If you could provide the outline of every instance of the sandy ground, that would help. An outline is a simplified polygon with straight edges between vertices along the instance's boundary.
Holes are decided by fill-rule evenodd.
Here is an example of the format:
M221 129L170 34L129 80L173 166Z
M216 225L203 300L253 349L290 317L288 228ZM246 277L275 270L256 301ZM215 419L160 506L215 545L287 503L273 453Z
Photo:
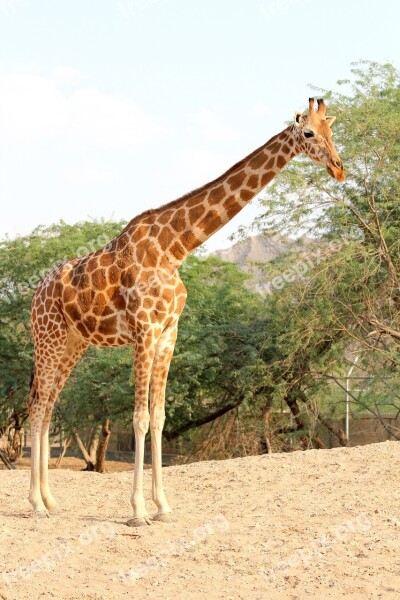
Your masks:
M107 460L105 465L106 467L106 472L118 472L122 471L133 470L134 462L132 452L132 461L130 462ZM86 465L85 461L82 459L74 457L64 457L62 464L62 469L81 471L85 469ZM26 457L22 457L15 465L17 469L21 469L30 470L30 456ZM49 462L49 468L55 470L57 459L52 457ZM2 462L0 462L0 470L6 470L6 468ZM151 468L151 464L145 464L145 468Z
M52 469L49 481L64 511L48 520L32 518L26 498L30 473L22 470L0 472L0 598L21 600L43 598L69 599L150 598L163 600L182 599L242 600L367 599L400 598L400 489L398 478L400 464L399 443L387 442L355 448L299 452L169 467L164 469L166 489L177 519L175 523L153 523L150 527L128 528L124 523L130 515L129 498L132 472L101 474ZM145 470L145 487L149 510L153 508L150 499L150 471Z

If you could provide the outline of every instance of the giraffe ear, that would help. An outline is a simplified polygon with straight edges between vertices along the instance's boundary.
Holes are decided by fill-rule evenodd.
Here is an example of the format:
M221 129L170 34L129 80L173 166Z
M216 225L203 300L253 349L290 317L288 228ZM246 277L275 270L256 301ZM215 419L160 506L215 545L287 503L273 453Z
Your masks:
M300 112L296 112L295 115L295 119L294 121L295 125L299 126L300 122L301 114Z
M328 116L327 115L326 120L327 123L330 127L336 119L336 116Z

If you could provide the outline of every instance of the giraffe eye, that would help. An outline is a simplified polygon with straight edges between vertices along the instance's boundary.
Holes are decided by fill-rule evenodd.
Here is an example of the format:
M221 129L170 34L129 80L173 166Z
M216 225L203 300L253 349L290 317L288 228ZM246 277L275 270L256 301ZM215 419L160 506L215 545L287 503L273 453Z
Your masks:
M314 137L315 134L314 133L312 130L306 129L308 130L304 130L304 135L307 139L308 138Z

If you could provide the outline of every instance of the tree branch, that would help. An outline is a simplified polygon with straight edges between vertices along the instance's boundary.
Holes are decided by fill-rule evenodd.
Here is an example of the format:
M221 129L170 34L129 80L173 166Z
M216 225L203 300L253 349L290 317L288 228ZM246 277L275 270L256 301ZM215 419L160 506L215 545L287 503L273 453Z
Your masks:
M244 400L244 394L239 399L217 410L212 413L200 418L188 421L183 425L177 429L173 431L164 431L164 436L166 440L170 441L178 437L185 432L190 430L201 426L211 422L227 413L242 404Z

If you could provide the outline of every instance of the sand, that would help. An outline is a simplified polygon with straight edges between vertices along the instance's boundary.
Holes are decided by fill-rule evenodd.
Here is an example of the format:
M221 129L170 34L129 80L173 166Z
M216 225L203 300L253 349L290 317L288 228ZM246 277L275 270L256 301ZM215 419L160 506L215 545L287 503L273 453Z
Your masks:
M52 488L63 511L47 520L32 517L27 499L29 471L0 471L0 598L24 600L50 598L75 600L120 598L247 600L359 599L398 599L400 595L400 488L398 480L400 458L398 441L360 447L266 455L164 468L165 487L176 518L174 523L153 523L150 527L130 528L124 523L131 515L129 500L132 477L132 471L101 474L63 469L49 471ZM145 470L145 489L149 512L154 509L151 500L151 471Z

